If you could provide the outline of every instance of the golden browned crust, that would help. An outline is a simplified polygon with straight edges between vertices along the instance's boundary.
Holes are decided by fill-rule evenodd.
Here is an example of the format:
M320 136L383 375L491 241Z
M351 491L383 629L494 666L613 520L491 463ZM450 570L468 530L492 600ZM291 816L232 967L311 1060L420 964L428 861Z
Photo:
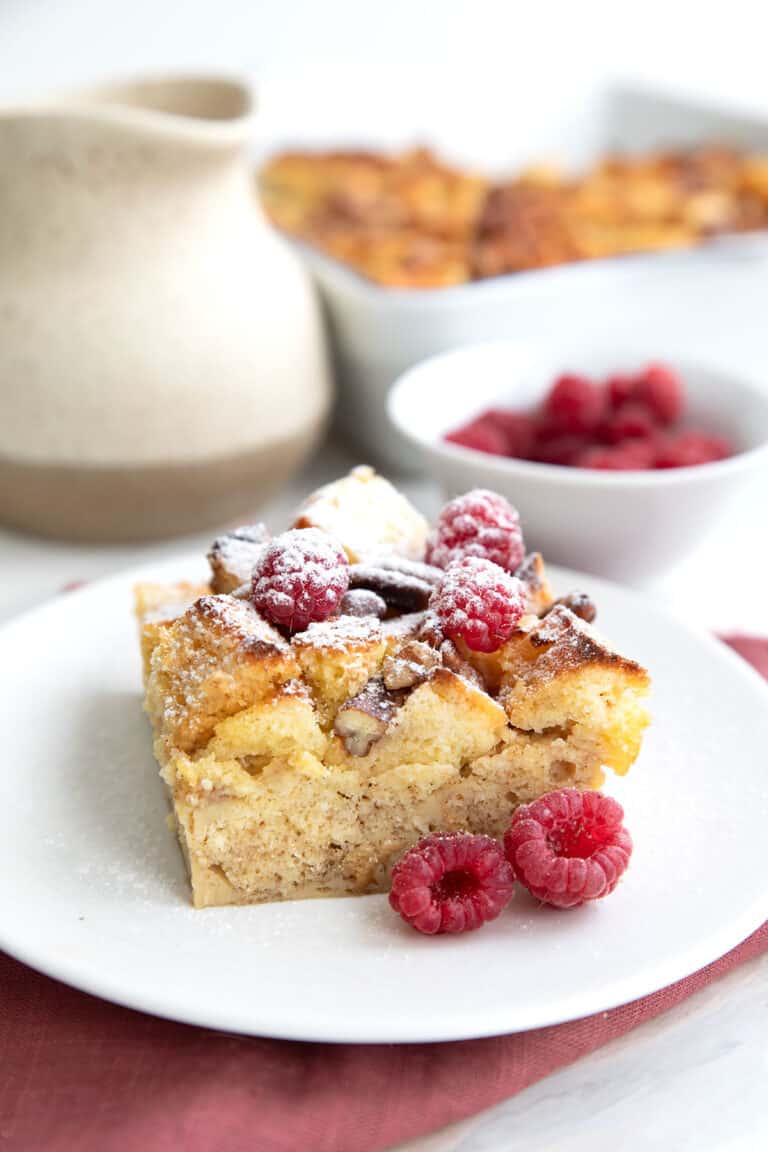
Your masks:
M343 547L351 563L359 562L368 556L390 553L421 560L424 550L428 529L426 520L394 486L366 465L352 469L348 475L322 487L309 495L300 508L294 524L296 528L314 527L333 534Z
M159 737L167 745L190 753L208 738L221 720L273 692L287 681L299 675L299 668L289 644L258 613L248 602L226 595L203 595L179 617L163 624L154 638L154 645L149 653L146 687L146 705Z
M386 653L386 644L380 622L374 618L344 617L312 625L292 639L292 647L306 682L313 696L321 724L330 727L341 704L357 694L378 671Z
M640 665L609 648L593 629L564 606L556 606L525 635L511 640L500 652L499 699L512 725L523 732L540 733L554 730L565 731L574 747L586 742L595 744L600 763L620 774L625 773L638 754L647 716L643 700L650 688L650 677Z
M137 585L135 589L135 612L142 625L140 633L143 677L146 681L149 671L149 661L164 624L176 618L189 608L195 600L208 592L208 585L183 581L172 585L147 582Z
M299 236L381 284L397 287L438 287L511 272L633 252L691 246L716 233L749 231L768 227L768 157L721 147L707 147L627 156L609 156L578 176L549 167L530 168L512 179L496 182L445 164L423 149L394 156L363 152L290 153L275 157L260 174L260 190L268 214L278 227Z
M273 159L260 174L260 190L267 213L280 228L301 236L380 283L408 287L448 286L469 278L469 241L485 196L486 180L444 165L423 148L394 157L364 152L288 153Z
M605 667L620 668L626 673L647 675L640 665L612 650L588 624L577 617L565 605L555 605L527 634L523 640L533 648L544 650L534 656L524 656L525 664L531 675L539 679L550 678L567 670L597 664Z

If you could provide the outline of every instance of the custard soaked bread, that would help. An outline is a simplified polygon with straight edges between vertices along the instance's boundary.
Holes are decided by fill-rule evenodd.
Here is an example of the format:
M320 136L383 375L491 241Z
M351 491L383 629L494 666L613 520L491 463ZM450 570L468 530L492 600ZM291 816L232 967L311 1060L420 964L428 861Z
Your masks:
M717 234L759 231L768 228L768 156L715 145L703 145L690 149L607 156L579 174L547 166L532 167L506 180L496 180L446 164L424 149L393 155L368 152L285 153L272 158L260 174L259 187L266 213L277 227L341 261L376 283L395 288L439 288L479 279L582 260L694 246Z
M212 587L142 585L136 590L145 664L146 708L155 730L155 751L170 795L196 907L386 890L391 867L402 852L430 830L466 830L500 836L517 806L566 783L577 788L598 788L607 768L624 774L637 756L648 717L643 701L650 683L640 665L613 652L584 618L595 611L585 597L554 603L540 556L526 556L513 572L485 558L517 555L499 533L519 532L513 517L494 529L491 494L468 494L468 514L442 518L442 526L462 524L465 557L455 555L462 542L451 536L449 569L431 563L447 553L440 525L428 539L416 512L378 476L372 502L370 470L358 470L309 501L297 518L301 527L270 540L264 529L239 529L211 549ZM361 506L368 509L364 527L357 522Z

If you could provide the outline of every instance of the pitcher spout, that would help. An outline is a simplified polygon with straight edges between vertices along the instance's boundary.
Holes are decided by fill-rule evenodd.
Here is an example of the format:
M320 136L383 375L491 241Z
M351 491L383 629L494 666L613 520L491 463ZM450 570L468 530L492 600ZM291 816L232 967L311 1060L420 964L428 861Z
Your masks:
M106 123L153 137L164 136L178 144L231 147L246 142L252 129L255 113L255 95L248 84L233 78L206 75L139 79L54 94L29 104L0 107L0 121L47 117L83 120Z
M94 88L79 97L87 99L95 113L136 121L143 120L148 130L170 132L175 135L197 136L210 142L220 139L224 144L246 139L252 127L255 110L254 94L249 85L235 79L207 76L182 76L173 78L138 80Z

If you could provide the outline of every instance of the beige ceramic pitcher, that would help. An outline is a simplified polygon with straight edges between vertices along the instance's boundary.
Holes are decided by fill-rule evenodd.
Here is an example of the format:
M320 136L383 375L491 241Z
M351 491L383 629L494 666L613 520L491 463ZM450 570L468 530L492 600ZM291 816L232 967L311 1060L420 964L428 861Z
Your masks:
M321 431L329 401L326 358L316 301L297 259L264 223L254 202L243 150L253 122L250 90L224 80L173 79L108 88L39 105L0 109L0 521L22 528L76 539L123 539L183 532L251 512L263 495L297 467Z

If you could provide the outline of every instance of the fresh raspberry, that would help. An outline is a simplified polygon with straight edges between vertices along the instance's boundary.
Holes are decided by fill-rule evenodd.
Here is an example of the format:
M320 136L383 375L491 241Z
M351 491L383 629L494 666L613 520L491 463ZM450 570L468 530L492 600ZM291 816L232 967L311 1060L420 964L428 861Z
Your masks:
M548 793L529 805L522 806L516 810L504 838L505 852L517 879L539 900L560 908L568 908L611 894L627 866L632 850L632 839L623 824L623 809L617 801L599 792L584 792L567 788Z
M693 466L725 459L733 454L733 447L728 441L720 437L708 435L701 431L693 429L674 436L665 437L657 446L655 461L656 468L663 469Z
M427 545L427 562L446 569L452 561L475 555L491 561L509 571L516 571L525 556L525 549L517 511L500 495L484 489L475 489L449 502L440 513L435 533Z
M602 390L596 384L584 377L572 374L563 374L556 380L544 402L543 412L547 419L563 433L588 433L596 427L602 415L604 400Z
M617 410L634 397L637 381L636 377L622 374L616 374L606 380L605 389L609 407L615 411Z
M656 424L652 413L645 405L635 401L629 401L602 423L599 429L599 437L603 442L615 445L627 440L650 437L654 433Z
M522 459L527 458L533 447L535 435L535 420L531 414L509 409L500 409L492 408L485 413L485 419L502 433L506 443L506 454L511 457Z
M468 557L450 564L442 581L431 595L429 605L436 614L447 637L455 641L461 639L472 651L495 652L510 636L525 610L526 600L525 588L521 581L490 561L477 557Z
M648 366L638 379L635 386L633 398L645 405L660 424L669 425L679 420L683 413L685 398L683 385L679 376L669 368L657 363Z
M649 438L627 439L619 444L608 447L598 446L587 449L576 458L575 464L580 467L602 470L613 470L617 471L650 469L654 467L656 447L654 439Z
M341 547L331 536L316 528L290 530L274 538L264 550L254 571L251 588L251 599L255 607L272 623L291 632L302 631L310 623L324 620L334 612L348 587L348 561Z
M445 434L444 441L478 451L498 455L507 455L507 439L502 429L496 426L484 415L473 420L453 431Z
M573 464L587 446L588 442L585 437L571 434L561 434L555 437L538 440L530 458L536 462L565 466Z
M499 844L488 836L462 833L428 835L407 852L393 868L389 904L411 926L425 934L457 933L476 929L499 915L511 899L514 882L513 872Z
M617 448L593 447L586 450L578 456L575 462L578 467L599 470L626 470L625 464Z

